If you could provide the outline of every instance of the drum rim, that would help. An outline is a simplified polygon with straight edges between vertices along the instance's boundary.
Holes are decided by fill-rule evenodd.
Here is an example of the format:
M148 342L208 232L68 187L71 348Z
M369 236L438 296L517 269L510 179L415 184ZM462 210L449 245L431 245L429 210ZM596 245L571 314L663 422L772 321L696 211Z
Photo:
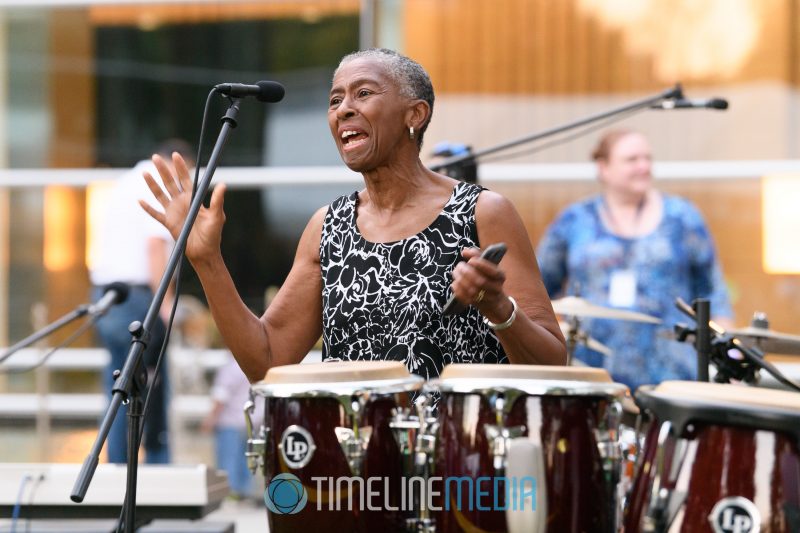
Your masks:
M438 379L444 380L463 379L506 379L577 381L595 383L614 383L609 373L603 368L576 366L546 365L511 364L455 363L445 365ZM451 372L456 375L450 376ZM525 377L516 377L520 375Z
M306 383L267 383L261 382L251 385L251 389L254 394L263 397L284 398L307 397L335 397L365 394L374 395L387 395L396 393L411 392L419 390L423 386L424 378L412 374L403 378L359 381L324 382Z
M634 396L636 403L642 410L650 413L661 424L668 422L672 423L678 435L682 435L689 424L704 425L718 425L728 427L745 427L757 430L772 431L792 435L800 441L800 410L745 403L738 404L720 400L714 401L706 397L699 398L704 403L699 403L697 398L678 397L658 390L657 385L646 385L638 388Z
M290 384L321 383L337 383L357 381L370 381L402 379L411 375L403 362L399 361L369 360L362 361L325 361L314 363L306 363L272 366L260 381L269 385Z
M441 379L437 378L427 382L423 388L427 391L433 392L471 394L490 394L494 392L500 392L515 391L523 394L534 395L573 396L624 396L628 391L628 387L623 384L612 382L594 382L567 380L521 379L485 378L455 378Z

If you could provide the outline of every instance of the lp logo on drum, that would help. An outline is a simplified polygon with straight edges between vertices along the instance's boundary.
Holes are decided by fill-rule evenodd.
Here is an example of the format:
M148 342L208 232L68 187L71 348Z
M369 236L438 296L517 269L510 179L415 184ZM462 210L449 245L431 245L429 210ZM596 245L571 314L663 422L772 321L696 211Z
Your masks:
M738 496L725 498L717 502L709 516L709 520L713 528L716 533L758 533L761 523L760 514L756 506L749 500L743 497Z
M292 474L284 473L273 477L267 487L264 494L264 500L267 507L272 513L279 514L295 514L301 511L306 505L308 498L307 491L298 478Z
M297 425L290 425L283 432L279 446L278 446L285 463L291 468L299 469L307 465L310 461L316 448L312 437L306 429Z

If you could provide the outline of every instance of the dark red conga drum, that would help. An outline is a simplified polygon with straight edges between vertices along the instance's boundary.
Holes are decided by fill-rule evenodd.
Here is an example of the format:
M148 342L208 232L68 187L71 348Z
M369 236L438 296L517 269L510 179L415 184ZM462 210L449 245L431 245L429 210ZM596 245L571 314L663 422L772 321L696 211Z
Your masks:
M624 518L625 531L630 533L642 531L730 533L767 533L800 531L800 455L797 450L800 433L800 393L716 383L672 381L655 386L641 387L636 394L637 403L652 419L637 466L636 475L626 506Z
M283 366L270 369L264 380L251 387L257 401L264 401L264 425L262 431L265 448L263 467L267 487L265 498L270 531L274 533L321 533L326 531L367 532L403 531L412 512L402 505L403 461L399 445L390 425L393 415L409 407L410 393L422 387L422 378L410 374L401 362L334 362ZM373 477L378 481L369 487L370 492L378 494L371 503L363 501L366 489L364 481Z
M437 533L468 531L492 532L511 531L566 533L573 532L615 532L620 512L617 494L620 464L618 429L622 412L620 402L628 387L612 382L605 369L522 365L449 365L431 386L441 393L433 475L441 481L438 490L441 494L433 514ZM528 520L510 512L517 503L520 508L531 502L507 500L521 474L508 460L519 445L526 445L521 459L531 462L535 480L536 507ZM462 480L462 494L443 486L449 480ZM470 503L467 479L483 480L484 486L473 485ZM478 496L484 497L483 509L478 509ZM504 478L504 486L494 481Z

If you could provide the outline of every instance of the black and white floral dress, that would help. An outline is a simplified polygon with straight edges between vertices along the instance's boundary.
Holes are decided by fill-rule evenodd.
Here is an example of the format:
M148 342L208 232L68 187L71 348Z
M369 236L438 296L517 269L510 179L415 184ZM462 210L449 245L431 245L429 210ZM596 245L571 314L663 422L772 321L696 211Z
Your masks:
M384 243L369 242L362 237L356 225L358 193L340 197L330 205L323 224L320 251L323 286L323 361L387 360L404 362L408 370L426 379L438 377L444 365L452 363L506 363L507 358L497 338L484 322L478 310L472 305L458 315L443 316L442 310L449 295L453 269L461 258L460 253L464 248L479 246L475 218L475 206L482 187L459 181L442 211L433 223L418 234L396 242Z

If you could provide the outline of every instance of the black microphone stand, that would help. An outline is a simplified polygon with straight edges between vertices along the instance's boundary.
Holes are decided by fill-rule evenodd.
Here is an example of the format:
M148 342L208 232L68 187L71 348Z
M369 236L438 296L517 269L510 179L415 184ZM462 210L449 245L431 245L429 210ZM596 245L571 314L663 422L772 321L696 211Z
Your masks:
M593 123L619 114L649 107L665 100L675 100L683 98L682 86L678 83L673 87L655 95L603 112L589 116L579 120L539 132L531 134L484 149L476 151L466 150L463 154L448 158L441 162L430 167L433 171L451 171L458 172L462 165L469 167L474 166L476 161L481 157L512 148L519 145L540 140L572 129Z
M135 321L129 327L132 337L131 347L123 369L119 372L112 390L112 398L100 426L96 439L75 483L70 498L78 504L83 501L94 473L98 465L100 453L121 404L128 401L128 449L126 495L123 511L124 515L124 533L133 533L137 526L135 518L138 459L138 438L140 431L143 404L142 397L147 378L141 359L170 283L183 256L187 240L211 182L221 153L231 130L237 126L236 117L239 111L240 98L230 98L230 106L222 119L222 126L204 173L199 182L185 221L168 261L166 268L143 323Z
M12 355L21 349L32 345L68 324L89 314L91 305L87 304L82 304L50 324L11 346L4 352L0 356L0 364Z

